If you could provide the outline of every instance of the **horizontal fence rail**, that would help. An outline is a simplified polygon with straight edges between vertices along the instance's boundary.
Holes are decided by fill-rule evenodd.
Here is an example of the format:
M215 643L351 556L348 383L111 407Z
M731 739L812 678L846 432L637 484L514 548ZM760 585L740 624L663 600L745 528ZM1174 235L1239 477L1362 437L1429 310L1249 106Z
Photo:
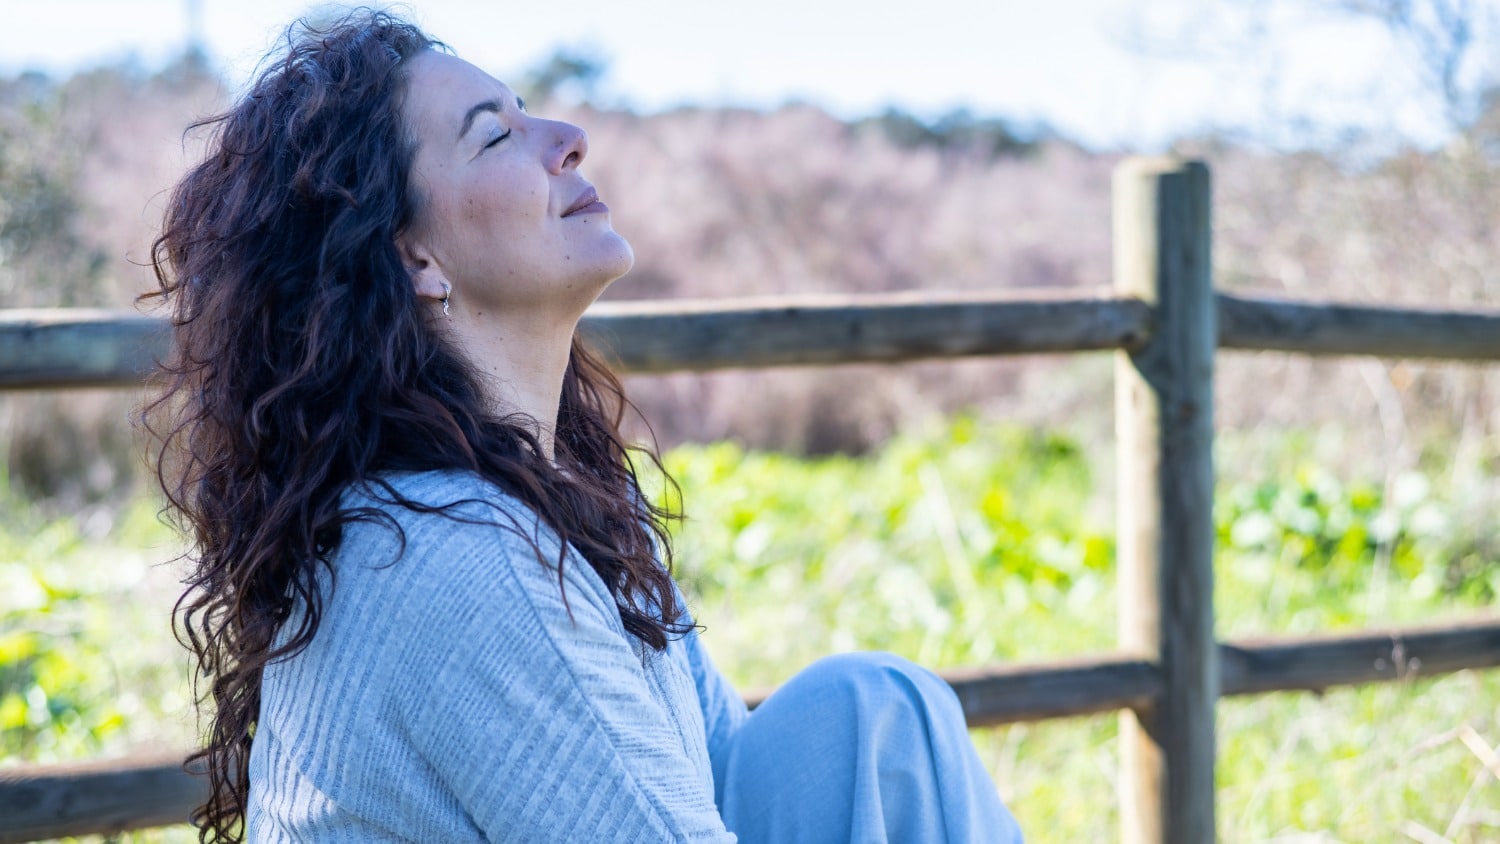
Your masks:
M836 297L783 297L735 300L597 303L582 320L581 332L611 353L623 372L642 373L864 362L874 363L961 357L1131 348L1145 341L1151 313L1144 303L1111 295L931 294L903 293ZM127 312L72 309L0 310L0 389L21 389L136 385L171 348L166 320Z
M1500 361L1500 311L1458 311L1379 307L1242 297L1218 293L1219 344L1222 348L1283 351L1314 355L1352 355L1480 361Z
M0 311L0 389L62 388L137 385L170 350L170 338L165 320L129 312L92 309L16 309Z
M638 303L600 302L584 317L582 332L613 352L623 372L656 373L750 367L911 361L915 360L1141 348L1152 334L1151 311L1142 301L1109 293L1075 295L998 294L904 294ZM1221 348L1273 350L1323 355L1364 355L1500 361L1500 314L1384 308L1217 295ZM125 311L73 309L0 310L0 389L135 386L170 349L166 321Z
M1500 667L1500 618L1427 627L1365 631L1348 634L1238 640L1220 645L1222 695L1247 695L1278 691L1320 691L1339 686L1433 678L1462 670ZM186 822L189 813L205 797L206 782L183 772L180 756L158 755L149 757L59 765L0 768L0 844L72 835L99 834ZM1149 662L1120 655L1017 666L954 669L939 673L955 689L970 726L979 727L1101 713L1151 704L1163 686L1158 668ZM748 694L746 702L757 706L769 693Z
M1145 303L1108 294L1044 296L1013 292L949 294L908 293L830 297L769 298L675 303L610 303L598 305L584 318L583 331L601 345L613 350L626 371L641 373L712 370L729 368L854 363L883 363L930 359L1132 348L1146 341L1151 315Z
M109 835L125 831L187 823L191 812L207 798L207 780L184 772L182 755L158 754L126 759L0 769L0 844L93 834Z

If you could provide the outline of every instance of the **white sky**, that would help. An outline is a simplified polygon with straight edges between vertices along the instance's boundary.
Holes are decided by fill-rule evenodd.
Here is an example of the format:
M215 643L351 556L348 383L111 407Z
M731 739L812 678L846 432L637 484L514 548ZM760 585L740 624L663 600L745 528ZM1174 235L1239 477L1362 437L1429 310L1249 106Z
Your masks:
M773 106L794 98L815 102L847 117L868 114L894 104L928 117L962 105L981 115L1048 123L1069 136L1099 147L1151 148L1178 134L1211 125L1285 132L1301 117L1321 126L1355 125L1432 142L1438 131L1436 113L1419 95L1412 65L1380 27L1316 18L1295 0L799 0L571 0L544 2L505 0L409 0L414 19L469 60L507 80L562 46L591 46L610 62L602 98L650 110L683 103ZM57 74L132 56L153 68L181 50L187 39L187 0L0 0L0 74L35 68ZM309 7L305 0L202 0L204 37L211 59L237 84L283 26ZM1262 38L1246 36L1258 20Z

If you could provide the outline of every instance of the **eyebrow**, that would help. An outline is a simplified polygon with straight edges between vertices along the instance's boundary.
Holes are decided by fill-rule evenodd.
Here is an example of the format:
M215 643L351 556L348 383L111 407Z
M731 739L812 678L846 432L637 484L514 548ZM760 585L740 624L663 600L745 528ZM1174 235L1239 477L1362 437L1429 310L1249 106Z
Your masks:
M468 109L463 119L458 136L460 140L467 134L478 115L487 112L499 115L503 110L503 104L498 100L488 100L476 104ZM515 96L515 103L518 109L524 111L525 107L524 100L519 96Z

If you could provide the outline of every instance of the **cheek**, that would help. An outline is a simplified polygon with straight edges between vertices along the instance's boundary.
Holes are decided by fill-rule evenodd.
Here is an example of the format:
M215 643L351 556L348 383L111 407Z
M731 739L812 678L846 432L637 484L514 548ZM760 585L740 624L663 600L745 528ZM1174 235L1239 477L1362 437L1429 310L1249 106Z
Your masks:
M546 183L523 169L496 168L462 185L458 213L473 226L496 233L507 230L520 229L543 219L546 213L547 203Z
M516 260L538 237L541 230L539 215L531 213L526 203L517 202L515 196L493 193L471 192L463 200L456 214L459 224L454 234L467 242L467 247L476 257L509 261Z

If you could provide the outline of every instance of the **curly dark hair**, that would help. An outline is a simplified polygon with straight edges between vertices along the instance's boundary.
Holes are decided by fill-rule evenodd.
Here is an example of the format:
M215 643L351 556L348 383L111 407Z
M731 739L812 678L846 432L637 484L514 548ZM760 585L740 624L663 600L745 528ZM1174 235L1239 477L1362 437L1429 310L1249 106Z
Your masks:
M533 420L495 416L469 363L435 331L398 253L397 238L412 223L420 199L408 180L415 150L400 111L406 61L441 44L388 13L361 9L329 25L293 24L282 49L264 64L250 90L227 112L193 125L214 129L208 154L174 189L153 254L159 288L144 297L170 306L176 349L162 368L162 390L145 408L142 422L158 443L153 457L169 515L192 541L185 592L174 611L179 637L196 657L200 705L211 714L204 745L188 762L207 766L211 796L193 815L201 840L243 841L248 789L248 762L260 705L263 667L302 650L318 631L322 602L316 575L330 564L346 524L374 517L369 510L341 508L341 493L356 483L378 485L415 510L425 505L399 497L381 478L391 472L449 469L473 472L525 503L596 571L616 600L627 631L657 650L686 628L673 585L667 521L675 514L641 496L632 452L642 454L666 477L655 451L625 444L618 430L628 404L618 379L575 338L562 389L552 461L543 456ZM295 614L295 630L279 630Z

